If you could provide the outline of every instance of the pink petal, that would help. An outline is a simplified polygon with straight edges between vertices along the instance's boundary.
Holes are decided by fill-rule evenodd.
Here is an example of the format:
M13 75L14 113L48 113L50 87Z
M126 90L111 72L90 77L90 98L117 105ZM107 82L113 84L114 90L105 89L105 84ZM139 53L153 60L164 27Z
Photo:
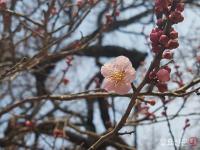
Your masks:
M112 75L113 69L113 65L111 63L108 63L104 64L101 68L101 74L105 77L110 77L108 76Z
M131 84L130 83L126 83L122 82L118 84L115 84L115 82L111 80L105 78L103 82L103 88L108 92L115 92L121 95L126 94L130 91L131 87Z
M129 83L120 83L122 84L117 84L119 85L115 86L114 92L115 92L121 95L126 94L130 91L131 87L131 84Z
M103 82L103 89L104 89L109 92L114 92L115 86L114 82L112 80L105 78Z
M118 56L118 58L117 56L113 62L114 66L117 70L124 70L128 67L132 67L132 64L128 58L124 56Z
M132 67L128 67L125 71L126 75L124 79L125 82L132 82L135 78L135 69L131 66Z

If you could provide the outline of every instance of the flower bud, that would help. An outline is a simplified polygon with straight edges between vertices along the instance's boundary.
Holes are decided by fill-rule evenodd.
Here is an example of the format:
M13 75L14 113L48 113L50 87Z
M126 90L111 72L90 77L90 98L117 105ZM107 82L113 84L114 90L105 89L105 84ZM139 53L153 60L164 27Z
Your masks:
M169 20L173 23L176 24L183 21L184 19L184 18L181 13L180 11L176 11L172 12L169 16Z
M177 39L178 37L178 31L177 33L174 29L171 33L170 31L170 35L169 35L171 39Z
M160 92L164 93L165 92L168 90L167 84L165 83L160 83L160 82L156 84L156 86Z
M178 40L174 39L175 40L169 40L169 42L167 44L166 48L171 49L179 48L178 47L179 45Z
M165 68L170 74L171 72L171 68L168 66L164 66L164 70Z
M155 71L151 71L149 74L149 79L152 79L156 77L156 72Z
M69 83L69 79L65 78L63 80L63 84L66 85Z
M178 3L176 7L176 10L182 12L184 11L184 3Z
M156 23L159 27L160 26L163 24L163 19L158 19Z
M153 106L157 103L156 102L155 100L149 100L148 103Z
M161 45L156 43L157 44L153 44L152 42L152 50L154 53L158 53L162 50L162 46Z
M167 59L172 59L173 57L173 52L169 50L165 50L163 53L162 58Z
M34 123L32 121L28 120L25 122L25 126L28 127L29 127L29 128L34 126Z
M170 80L170 72L167 70L163 68L164 69L160 69L156 74L157 77L160 82L166 82Z
M150 40L155 43L157 43L159 41L159 37L160 37L158 33L156 32L154 32L150 34Z
M161 35L159 39L159 41L161 44L166 45L168 43L169 39L167 36L168 35Z

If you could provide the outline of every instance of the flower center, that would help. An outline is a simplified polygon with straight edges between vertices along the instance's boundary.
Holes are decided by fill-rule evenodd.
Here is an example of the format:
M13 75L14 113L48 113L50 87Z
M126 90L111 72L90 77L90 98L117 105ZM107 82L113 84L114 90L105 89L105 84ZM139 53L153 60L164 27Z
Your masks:
M123 80L125 76L125 72L123 71L114 71L116 72L112 72L114 73L110 76L111 80L115 81L116 83L117 84Z

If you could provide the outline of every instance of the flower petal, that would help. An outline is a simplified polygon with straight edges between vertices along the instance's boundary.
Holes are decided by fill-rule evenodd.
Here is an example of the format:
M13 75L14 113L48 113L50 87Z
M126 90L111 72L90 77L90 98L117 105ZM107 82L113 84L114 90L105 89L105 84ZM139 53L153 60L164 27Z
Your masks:
M117 56L113 62L114 66L116 69L121 71L126 69L128 67L132 67L132 64L128 58L124 56L118 56L118 58Z
M113 71L113 65L111 63L108 63L104 64L101 68L101 73L104 77L108 77L111 76L111 75Z
M127 82L132 82L135 78L135 69L133 67L129 67L125 70L125 74L124 81Z
M114 92L115 86L114 82L112 80L105 78L102 85L103 85L103 87L106 91L110 92Z
M129 83L121 83L116 86L115 87L114 92L115 92L121 95L126 94L130 91L131 87L131 84Z

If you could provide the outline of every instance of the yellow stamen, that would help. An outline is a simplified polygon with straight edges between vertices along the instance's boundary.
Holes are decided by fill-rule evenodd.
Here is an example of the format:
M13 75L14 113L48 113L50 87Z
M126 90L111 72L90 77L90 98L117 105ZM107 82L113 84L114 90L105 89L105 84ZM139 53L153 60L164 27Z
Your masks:
M114 71L110 77L110 79L114 81L116 85L120 83L124 78L125 76L125 72L123 71L115 71L115 73Z

